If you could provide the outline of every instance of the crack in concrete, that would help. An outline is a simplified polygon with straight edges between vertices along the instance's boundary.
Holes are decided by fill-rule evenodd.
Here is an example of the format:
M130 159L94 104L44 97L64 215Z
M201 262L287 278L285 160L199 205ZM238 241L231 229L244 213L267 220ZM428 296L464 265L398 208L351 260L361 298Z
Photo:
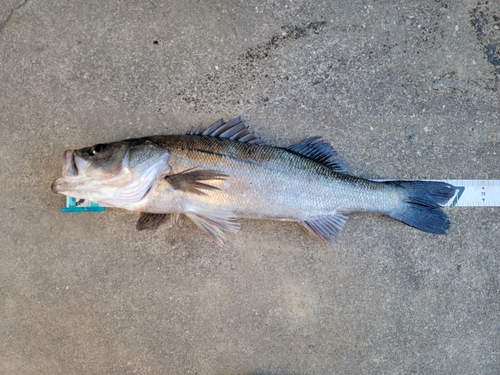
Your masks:
M7 15L1 23L0 21L0 32L1 32L9 21L11 17L14 12L27 4L28 0L24 0L18 5L10 10Z

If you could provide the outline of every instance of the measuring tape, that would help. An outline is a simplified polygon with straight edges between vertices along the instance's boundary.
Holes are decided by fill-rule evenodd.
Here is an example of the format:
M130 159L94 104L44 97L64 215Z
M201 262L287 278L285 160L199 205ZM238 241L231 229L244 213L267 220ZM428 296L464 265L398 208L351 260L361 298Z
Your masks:
M435 181L444 182L453 185L457 190L456 194L445 204L442 206L471 207L500 207L500 180L412 180L400 179L407 181ZM390 179L378 180L377 178L376 182L395 181L395 179Z
M500 207L500 180L423 180L426 181L441 181L452 185L457 188L457 192L444 206L471 207ZM80 200L70 197L66 197L66 206L60 210L64 212L103 212L105 208L93 202L86 200ZM391 181L389 180L373 180L376 181Z
M444 206L475 207L500 207L500 180L433 180L436 181L441 181L452 185L457 188L457 192L453 198L446 204Z

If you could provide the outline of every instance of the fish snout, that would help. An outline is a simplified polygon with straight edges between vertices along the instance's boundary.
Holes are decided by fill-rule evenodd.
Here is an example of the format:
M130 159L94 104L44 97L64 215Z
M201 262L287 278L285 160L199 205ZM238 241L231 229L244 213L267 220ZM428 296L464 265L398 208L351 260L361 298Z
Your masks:
M59 192L58 187L57 180L56 180L52 182L51 187L51 188L54 193L58 193Z

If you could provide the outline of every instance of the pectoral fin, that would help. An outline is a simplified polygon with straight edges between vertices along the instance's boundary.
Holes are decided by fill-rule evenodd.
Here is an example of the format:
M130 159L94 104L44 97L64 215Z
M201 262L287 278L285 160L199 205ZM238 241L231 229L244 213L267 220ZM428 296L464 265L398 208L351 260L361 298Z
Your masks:
M225 238L223 231L232 232L237 232L239 229L239 224L233 221L235 217L232 213L228 212L197 211L189 211L184 214L189 217L198 227L211 236L219 246L223 246Z
M330 216L307 220L301 222L303 226L307 229L314 235L320 239L325 240L334 244L338 244L334 237L340 238L340 234L347 219L347 217L339 213Z
M188 170L172 175L164 177L165 179L174 189L201 195L205 195L207 194L200 189L207 190L219 190L219 188L201 181L218 180L223 180L228 176L220 172L213 170L200 170L188 169Z
M167 214L142 213L141 214L136 224L136 229L140 231L145 230L155 230L164 223L166 222L167 218Z

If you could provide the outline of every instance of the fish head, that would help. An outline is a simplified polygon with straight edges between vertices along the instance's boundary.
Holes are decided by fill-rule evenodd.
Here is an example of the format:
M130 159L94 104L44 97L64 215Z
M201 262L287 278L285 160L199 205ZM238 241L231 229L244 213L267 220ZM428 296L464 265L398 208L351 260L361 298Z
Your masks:
M75 150L66 150L63 155L62 177L52 182L52 188L54 192L80 199L87 199L105 206L126 208L131 209L147 195L153 185L170 171L168 163L169 152L151 140L142 138L104 144L100 144Z

